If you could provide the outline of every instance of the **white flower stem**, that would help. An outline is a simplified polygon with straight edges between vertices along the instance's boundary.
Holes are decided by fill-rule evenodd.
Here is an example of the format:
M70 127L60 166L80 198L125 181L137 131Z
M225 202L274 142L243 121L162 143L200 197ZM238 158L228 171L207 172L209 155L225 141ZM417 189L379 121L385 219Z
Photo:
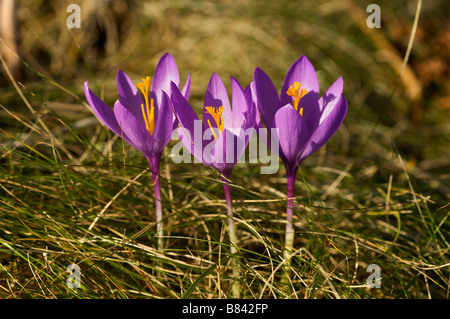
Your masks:
M239 279L240 273L240 269L239 265L237 261L237 252L238 254L237 243L238 239L237 237L235 223L233 218L232 203L231 191L228 180L231 175L231 171L223 173L224 177L222 177L224 192L225 197L227 206L228 226L228 230L230 241L230 252L232 260L232 298L239 298L240 294L240 284Z
M164 249L163 230L163 213L161 200L160 177L159 175L160 171L160 157L156 156L147 158L152 172L152 176L154 192L155 201L156 221L156 227L157 247L160 252Z
M295 192L295 183L297 168L292 171L288 170L287 175L287 194L286 227L285 239L284 258L284 269L285 271L283 280L287 284L289 283L291 266L291 255L293 251L295 232L293 222L293 199Z

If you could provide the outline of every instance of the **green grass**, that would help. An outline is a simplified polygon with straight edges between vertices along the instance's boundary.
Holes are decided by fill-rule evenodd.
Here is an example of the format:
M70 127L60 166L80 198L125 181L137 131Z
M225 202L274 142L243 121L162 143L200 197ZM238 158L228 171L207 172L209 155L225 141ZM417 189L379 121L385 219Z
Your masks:
M449 298L450 285L449 231L450 163L448 111L443 102L449 87L448 77L424 80L425 64L436 59L450 64L450 58L438 51L440 23L445 23L446 1L423 6L407 69L396 87L415 15L415 2L396 1L382 5L382 29L376 30L364 28L368 1L281 1L208 2L174 1L141 3L116 0L108 7L82 7L82 29L69 31L65 26L66 3L58 0L53 8L41 0L34 0L19 8L19 17L33 17L21 20L21 42L18 53L22 60L23 79L13 87L2 64L0 94L0 298L230 298L232 258L226 228L226 209L220 175L201 164L174 164L168 155L176 141L172 141L163 156L161 175L166 249L158 251L157 246L151 173L144 157L101 125L88 109L82 90L83 81L90 80L111 106L117 97L115 74L119 67L137 81L144 75L151 75L161 54L168 51L175 57L183 82L189 70L193 80L190 102L200 108L210 74L217 71L229 88L228 76L233 75L245 86L251 81L254 68L259 65L280 86L288 66L305 53L318 71L321 94L341 74L350 109L342 127L324 148L304 162L297 176L294 220L296 233L290 287L282 283L286 179L283 164L275 175L260 175L260 164L238 164L232 174L232 195L238 235L241 298ZM66 282L70 263L81 266L81 289L69 289ZM381 287L370 289L365 286L370 263L381 266ZM407 91L418 83L419 93Z

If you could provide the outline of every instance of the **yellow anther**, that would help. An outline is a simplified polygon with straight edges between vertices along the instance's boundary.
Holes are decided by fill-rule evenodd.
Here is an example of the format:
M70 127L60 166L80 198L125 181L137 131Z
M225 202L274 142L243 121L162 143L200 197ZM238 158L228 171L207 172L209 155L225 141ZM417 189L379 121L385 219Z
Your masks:
M224 126L222 114L224 107L222 106L218 107L218 108L210 106L205 106L206 113L211 114L215 122L216 126L219 130L219 133L223 131L224 130ZM216 135L209 119L208 120L208 124L212 131L214 137L217 141L217 137Z
M155 125L154 120L154 100L150 98L150 106L149 103L149 91L151 84L151 78L152 77L148 76L146 78L142 78L142 82L138 83L137 86L143 94L145 102L145 108L143 103L141 106L143 117L145 122L146 128L150 135L152 135L153 134Z
M144 109L144 104L141 104L141 108L142 110L143 116L146 126L146 128L150 135L152 136L152 135L154 131L154 101L152 98L150 101L151 105L149 109L148 103Z
M303 116L303 108L298 109L300 108L298 106L300 101L302 97L306 95L309 92L305 89L301 89L302 84L298 82L294 82L289 88L286 94L294 98L293 99L292 104L295 109Z

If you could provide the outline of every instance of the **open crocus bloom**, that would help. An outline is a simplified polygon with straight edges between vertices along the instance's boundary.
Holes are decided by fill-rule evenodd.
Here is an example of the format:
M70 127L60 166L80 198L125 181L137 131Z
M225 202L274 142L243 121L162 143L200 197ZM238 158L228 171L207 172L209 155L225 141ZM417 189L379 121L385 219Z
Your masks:
M183 95L178 89L175 83L172 83L172 101L175 114L180 124L179 133L181 141L185 147L196 159L205 164L216 169L222 176L225 197L227 206L228 230L231 244L230 252L233 256L238 252L237 247L238 239L233 217L231 191L229 184L233 168L242 155L256 126L260 125L255 100L252 96L252 83L244 91L236 79L231 76L232 98L232 109L224 84L218 75L213 73L208 85L205 95L203 111L203 123L198 117ZM239 298L240 284L237 279L240 271L238 264L234 260L233 265L233 273L232 294L234 298Z
M119 98L112 109L90 90L87 80L84 84L85 96L94 113L108 128L146 156L152 171L152 177L154 185L156 215L158 242L158 247L162 249L162 211L159 174L161 155L171 138L173 130L179 125L173 113L173 108L169 97L171 93L171 84L179 86L179 73L175 62L172 56L167 53L161 57L155 70L153 81L147 75L136 87L125 73L119 69L117 73L117 83ZM190 77L189 74L183 90L183 95L187 100L190 90Z
M301 56L289 69L282 85L281 94L279 95L271 80L261 69L257 68L254 73L254 79L256 94L256 100L263 120L270 134L273 127L278 131L279 151L287 171L287 198L285 250L284 251L286 275L285 279L289 277L289 268L294 244L293 201L295 190L295 181L297 170L302 161L325 145L341 125L347 113L347 102L343 94L343 80L340 76L328 89L323 96L319 99L319 87L317 77L313 66L305 56Z
M214 73L209 82L205 95L203 111L203 123L198 117L185 98L177 88L174 82L172 86L172 101L175 114L180 124L179 135L184 146L201 162L214 168L226 176L231 175L231 171L242 155L247 145L252 132L256 125L257 111L256 106L252 99L250 86L244 91L236 79L231 76L232 96L232 102L233 108L231 108L226 89L220 77Z
M171 82L179 84L179 73L173 57L167 53L161 57L155 70L153 82L148 75L136 87L125 73L119 69L117 73L117 83L119 98L114 105L114 111L89 89L87 80L84 85L86 98L96 116L112 131L145 155L149 161L152 170L157 171L156 163L160 158L163 150L170 140L173 129L179 124L173 114L172 107L169 97L171 93ZM184 96L188 98L190 87L190 75L183 89Z
M319 98L319 87L316 73L313 66L305 56L301 56L289 69L282 85L280 96L270 79L260 68L255 69L254 79L259 110L263 121L270 133L272 128L278 128L280 148L280 156L290 174L296 172L299 165L308 157L325 145L337 130L345 118L347 111L347 101L343 94L343 80L340 76L328 89L323 96Z

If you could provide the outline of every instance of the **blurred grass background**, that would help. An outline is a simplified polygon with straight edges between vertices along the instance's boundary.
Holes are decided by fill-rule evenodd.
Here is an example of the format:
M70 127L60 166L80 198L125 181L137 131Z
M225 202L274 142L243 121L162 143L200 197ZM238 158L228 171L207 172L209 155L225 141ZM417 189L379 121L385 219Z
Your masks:
M87 79L93 83L93 90L112 106L117 97L115 78L118 67L128 73L135 82L152 73L161 55L170 51L177 63L183 83L189 71L192 77L191 103L200 109L211 72L218 72L229 89L231 74L245 87L251 80L256 66L268 73L279 88L289 66L303 53L311 60L318 74L321 93L341 75L350 109L342 126L325 148L304 162L297 177L296 224L296 249L303 248L294 258L291 289L286 290L279 279L285 212L285 176L283 164L276 175L260 175L259 164L237 164L233 174L233 200L238 230L243 298L449 298L449 291L450 137L450 22L446 14L450 6L446 0L424 1L408 64L399 80L416 12L417 1L382 1L380 30L366 27L368 1L238 1L52 1L34 0L20 3L17 8L19 69L12 71L14 86L4 64L0 70L0 146L0 297L7 298L226 298L230 297L230 255L224 224L226 215L220 178L211 170L198 164L174 164L165 152L161 176L167 239L164 253L156 250L151 180L144 157L100 125L87 106L82 85ZM68 289L66 267L74 262L82 268L82 289ZM73 2L81 6L81 29L67 29L67 6ZM382 288L366 288L369 263L381 266Z

